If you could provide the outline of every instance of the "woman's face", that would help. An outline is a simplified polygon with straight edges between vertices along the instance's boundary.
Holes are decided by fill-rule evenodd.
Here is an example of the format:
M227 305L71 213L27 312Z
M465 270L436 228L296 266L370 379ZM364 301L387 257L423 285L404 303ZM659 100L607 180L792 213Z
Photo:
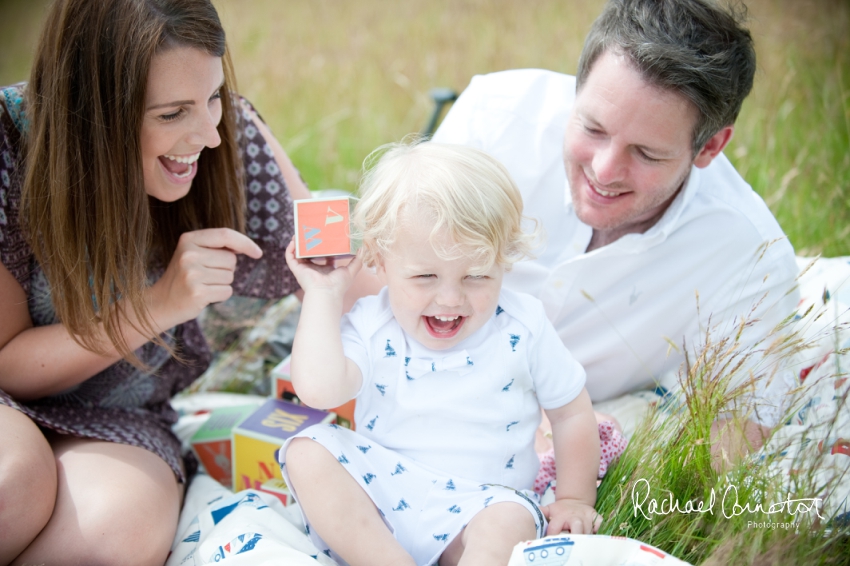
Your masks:
M145 100L145 110L140 136L145 190L147 194L165 202L173 202L187 195L198 169L197 161L205 147L217 147L221 142L217 127L222 115L220 91L224 81L224 76L221 58L191 47L176 47L155 55L151 62Z

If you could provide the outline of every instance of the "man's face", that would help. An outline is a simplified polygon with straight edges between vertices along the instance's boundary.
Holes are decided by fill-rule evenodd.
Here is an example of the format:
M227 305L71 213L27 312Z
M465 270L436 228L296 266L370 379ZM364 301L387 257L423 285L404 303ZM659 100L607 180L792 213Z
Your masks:
M564 160L574 207L578 218L598 232L622 234L645 231L660 218L687 177L693 162L691 136L697 116L696 108L681 95L649 85L624 57L607 52L598 58L577 96L573 112L567 125L564 144Z

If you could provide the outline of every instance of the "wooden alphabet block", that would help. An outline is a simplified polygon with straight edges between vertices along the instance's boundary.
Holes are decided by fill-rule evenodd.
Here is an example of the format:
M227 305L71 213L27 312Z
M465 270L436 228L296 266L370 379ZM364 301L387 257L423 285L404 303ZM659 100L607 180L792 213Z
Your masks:
M269 399L233 429L232 438L234 491L245 489L258 489L269 479L282 479L277 457L277 451L287 439L313 424L330 423L335 421L335 415L331 413L277 399Z
M358 199L354 197L336 197L332 198L294 200L294 210L296 258L305 258L354 255L360 247L360 242L356 237L352 237L351 224L351 214Z
M301 404L293 386L290 375L291 355L281 362L272 370L271 375L272 385L271 390L274 397L279 399L283 399L294 403ZM355 430L354 414L356 404L353 399L340 406L329 410L337 415L336 423L341 426Z
M198 430L193 436L190 441L193 451L206 470L208 475L229 489L233 489L232 466L232 430L242 420L256 410L256 404L246 406L224 407L213 410L209 418Z

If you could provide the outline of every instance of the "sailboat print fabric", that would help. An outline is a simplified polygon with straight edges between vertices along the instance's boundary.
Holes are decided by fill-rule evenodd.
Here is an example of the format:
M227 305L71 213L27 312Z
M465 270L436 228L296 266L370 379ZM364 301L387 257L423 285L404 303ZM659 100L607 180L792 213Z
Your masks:
M546 318L538 299L502 289L497 309L483 327L451 349L432 351L405 334L393 316L386 288L378 295L360 299L341 325L345 355L359 366L363 377L355 415L357 433L330 426L313 427L298 435L314 439L328 449L371 497L398 538L412 528L409 552L420 552L418 563L427 564L433 548L444 548L477 512L496 501L496 497L524 503L540 529L545 525L531 490L540 463L534 449L534 434L540 422L540 408L553 409L567 404L581 392L585 379L584 371L568 352ZM283 474L286 478L285 447L280 451ZM410 516L419 517L411 524L394 522Z
M359 433L426 466L455 476L531 490L540 462L534 450L534 436L540 421L540 407L551 410L567 404L580 393L586 376L565 347L546 318L540 301L530 296L502 289L497 309L483 327L453 348L432 351L405 334L392 315L386 288L378 295L361 299L343 320L342 337L345 355L357 364L363 376L355 416Z
M461 477L447 475L420 465L416 462L382 446L363 435L340 426L324 424L311 427L298 436L310 437L324 446L343 466L369 496L394 537L420 565L436 564L447 546L477 514L488 506L503 502L518 503L527 509L539 537L544 536L547 524L538 505L539 497L530 490L521 491L502 485L484 484ZM322 552L341 564L346 564L312 528L309 517L303 516L312 543ZM282 468L284 480L291 486L285 463ZM280 454L285 454L287 443Z

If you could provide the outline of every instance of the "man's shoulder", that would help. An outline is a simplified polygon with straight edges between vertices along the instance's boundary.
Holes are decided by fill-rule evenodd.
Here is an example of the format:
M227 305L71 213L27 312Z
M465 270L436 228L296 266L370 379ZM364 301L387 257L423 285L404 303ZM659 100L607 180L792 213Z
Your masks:
M467 90L491 92L507 95L513 94L520 95L528 91L553 90L561 90L566 93L575 91L575 77L573 76L549 70L532 68L525 69L514 69L473 76Z
M516 69L481 75L475 75L462 95L475 104L477 110L506 111L551 120L552 116L571 106L575 93L575 77L543 69Z
M795 277L797 270L793 247L774 216L762 198L745 181L725 156L720 155L711 165L698 173L698 189L680 217L677 230L671 235L671 244L677 241L683 253L692 254L700 250L708 262L716 264L721 272L740 269L742 264L757 263L756 271L769 271L776 277L786 279Z
M728 159L721 153L710 166L700 171L699 188L683 220L687 221L687 216L697 217L707 215L717 216L710 224L713 229L719 231L734 231L738 237L749 237L759 240L771 240L785 237L784 233L774 216L764 201L741 176Z
M449 111L433 138L437 142L471 146L485 151L501 161L507 168L523 195L528 215L546 220L545 210L535 210L532 203L541 202L540 192L552 191L552 196L562 201L565 179L562 163L563 136L574 98L574 77L540 69L519 69L476 76Z
M475 76L448 113L433 139L445 143L459 143L476 146L483 144L488 147L493 136L500 137L504 135L511 139L536 135L553 127L559 140L575 95L575 79L571 76L539 69L517 69Z

